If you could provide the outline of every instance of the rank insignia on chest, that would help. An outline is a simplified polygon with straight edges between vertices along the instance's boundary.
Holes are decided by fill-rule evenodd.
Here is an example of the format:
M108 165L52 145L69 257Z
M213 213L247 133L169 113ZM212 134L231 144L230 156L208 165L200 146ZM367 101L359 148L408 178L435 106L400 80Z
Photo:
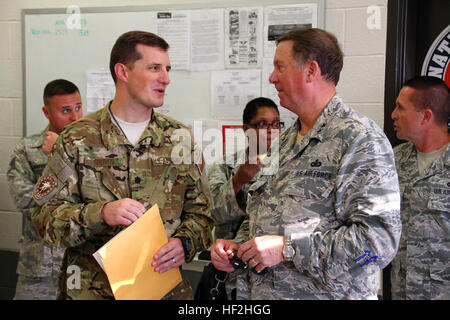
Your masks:
M168 159L163 157L159 157L161 158L157 158L154 160L154 164L157 165L168 165L173 163Z
M57 184L57 179L54 175L50 174L51 175L41 177L38 181L36 185L33 193L33 197L38 200L50 193L56 186Z

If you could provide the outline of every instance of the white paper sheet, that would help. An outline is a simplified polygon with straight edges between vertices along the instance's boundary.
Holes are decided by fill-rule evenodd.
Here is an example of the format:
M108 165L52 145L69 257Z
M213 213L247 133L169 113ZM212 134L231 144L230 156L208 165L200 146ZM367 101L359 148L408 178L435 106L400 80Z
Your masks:
M263 51L262 39L263 15L263 7L254 7L252 8L229 8L225 10L225 66L228 68L235 68L260 67L262 63Z
M90 71L86 71L86 97L87 113L91 113L103 108L111 100L112 100L115 94L115 85L111 75L110 71L102 70L92 70Z
M213 71L211 77L211 82L212 116L218 118L242 119L242 114L246 104L251 100L261 95L261 70L256 70L249 69L245 70L235 70Z
M223 69L224 67L224 32L223 28L224 20L224 13L223 9L214 9L208 10L195 10L191 11L191 42L190 71L205 71Z
M317 4L300 4L296 5L269 6L264 8L264 56L273 58L276 47L276 40L285 33L291 30L304 28L317 27Z
M171 64L173 70L189 70L190 52L190 15L191 11L187 10L179 10L177 11L167 11L155 12L155 16L152 18L156 19L156 33L167 41L169 45L169 56Z

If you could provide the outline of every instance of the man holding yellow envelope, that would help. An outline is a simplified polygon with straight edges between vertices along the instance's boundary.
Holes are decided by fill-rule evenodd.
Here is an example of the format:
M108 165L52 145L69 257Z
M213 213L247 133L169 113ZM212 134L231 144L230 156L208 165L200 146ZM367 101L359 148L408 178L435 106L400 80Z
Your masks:
M170 82L169 73L171 67L168 54L168 45L165 40L149 32L131 31L120 36L113 47L110 60L110 70L116 85L115 97L106 107L83 118L66 129L57 141L41 178L36 185L33 195L39 207L33 214L33 221L42 239L49 244L67 248L61 269L57 299L113 299L113 294L107 276L92 255L96 251L123 229L137 221L153 204L158 204L169 242L154 255L154 266L156 272L164 272L178 267L186 261L192 260L196 252L209 248L212 240L211 232L212 224L207 197L203 194L199 168L195 164L175 161L173 149L181 142L179 131L188 131L185 125L157 112L153 109L163 105L165 90ZM194 297L187 281L183 281L163 298L168 299L190 299ZM79 270L80 281L72 283L73 270ZM186 153L194 154L194 144L192 140ZM139 242L130 246L142 246Z

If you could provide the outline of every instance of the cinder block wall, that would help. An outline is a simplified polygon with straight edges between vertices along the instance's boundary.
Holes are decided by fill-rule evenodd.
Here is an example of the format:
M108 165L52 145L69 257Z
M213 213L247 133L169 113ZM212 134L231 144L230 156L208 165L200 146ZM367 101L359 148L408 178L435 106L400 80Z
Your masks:
M107 1L95 0L43 0L39 1L25 0L0 0L0 29L5 31L0 48L0 109L1 115L0 120L0 186L0 250L16 252L19 248L19 242L21 235L21 215L17 212L10 198L6 178L6 173L10 153L17 141L22 137L23 125L22 100L23 96L22 85L22 57L21 10L35 8L64 8L75 3L81 7L169 4L187 3L187 0L111 0ZM387 0L325 0L325 28L336 35L341 43L345 55L344 67L338 89L345 102L376 121L382 128L383 124L386 30ZM205 0L189 0L189 3L205 3ZM368 10L368 6L376 6L375 11ZM209 4L220 0L208 0ZM378 22L376 15L380 13Z

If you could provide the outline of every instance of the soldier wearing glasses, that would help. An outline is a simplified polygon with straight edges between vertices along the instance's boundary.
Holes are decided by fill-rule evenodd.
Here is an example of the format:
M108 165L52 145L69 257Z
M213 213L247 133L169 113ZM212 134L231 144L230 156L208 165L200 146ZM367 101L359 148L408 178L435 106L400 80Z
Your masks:
M248 102L244 110L243 117L243 129L249 137L249 146L246 148L237 152L230 157L224 157L223 161L214 164L208 173L208 179L210 187L212 202L211 212L215 223L215 232L214 234L216 239L233 239L242 222L246 216L247 192L250 185L257 180L260 175L262 165L261 161L257 155L266 153L270 147L272 142L279 135L280 129L284 128L284 123L280 121L279 111L275 103L271 99L261 97L252 100ZM228 281L227 285L228 293L234 286L232 281ZM256 136L256 140L251 138Z

